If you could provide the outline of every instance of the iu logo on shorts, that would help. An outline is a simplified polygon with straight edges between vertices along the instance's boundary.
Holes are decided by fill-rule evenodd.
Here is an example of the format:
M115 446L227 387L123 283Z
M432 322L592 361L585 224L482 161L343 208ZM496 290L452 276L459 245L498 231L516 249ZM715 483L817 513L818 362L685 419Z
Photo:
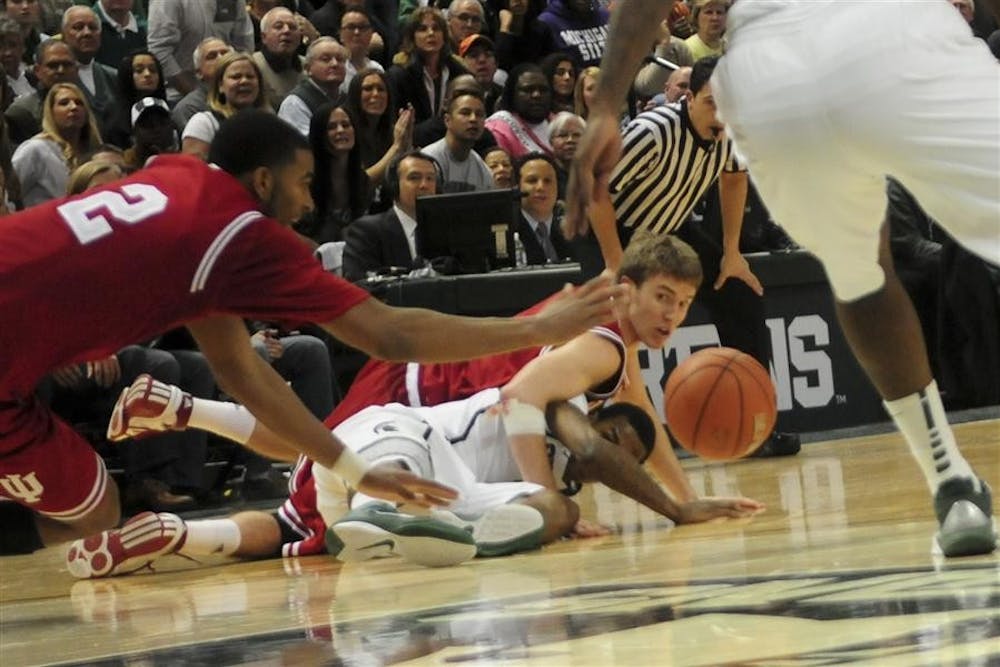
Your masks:
M7 497L29 504L37 503L40 499L44 489L43 485L38 481L35 472L31 472L26 475L16 474L8 474L0 479L0 486Z

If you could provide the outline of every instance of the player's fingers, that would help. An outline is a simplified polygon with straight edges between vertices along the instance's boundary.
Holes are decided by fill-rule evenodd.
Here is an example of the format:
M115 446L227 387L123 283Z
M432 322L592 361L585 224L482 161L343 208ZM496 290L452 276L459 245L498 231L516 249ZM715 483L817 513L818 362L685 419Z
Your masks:
M415 492L438 499L453 500L458 497L458 490L432 480L425 479L414 475L408 478L405 483L408 488Z
M417 494L408 488L403 484L396 483L389 486L388 490L380 494L365 492L397 502L422 504Z
M613 277L609 272L605 271L587 281L577 289L577 296L583 299L591 299L598 300L607 299L614 295L617 291L612 283Z
M766 509L766 505L762 502L747 498L740 498L735 501L740 508L752 510L762 510Z
M425 494L424 497L428 502L428 505L439 506L448 506L453 502L454 498L440 497L434 494Z
M732 503L729 507L727 512L730 517L737 518L741 518L753 516L763 511L764 510L763 506L758 503L745 503L740 500Z

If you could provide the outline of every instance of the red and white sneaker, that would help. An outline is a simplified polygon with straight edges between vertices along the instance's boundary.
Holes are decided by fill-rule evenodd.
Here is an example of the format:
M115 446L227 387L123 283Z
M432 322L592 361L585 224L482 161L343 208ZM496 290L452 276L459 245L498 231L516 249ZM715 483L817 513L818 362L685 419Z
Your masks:
M177 551L184 543L187 533L186 525L177 515L166 513L143 512L126 521L120 529L109 530L92 536L74 541L71 545L66 557L67 567L73 576L82 579L121 575L147 567L157 558Z
M158 381L147 374L142 374L136 378L130 386L123 389L113 409L107 432L107 438L110 442L145 436L168 430L182 430L186 427L193 405L193 397L178 387Z

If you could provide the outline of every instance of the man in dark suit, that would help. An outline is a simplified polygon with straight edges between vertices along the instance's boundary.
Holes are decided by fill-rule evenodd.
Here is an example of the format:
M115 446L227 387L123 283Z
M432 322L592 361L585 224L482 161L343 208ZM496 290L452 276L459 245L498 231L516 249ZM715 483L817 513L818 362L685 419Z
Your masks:
M78 77L86 94L103 136L107 135L118 113L119 97L117 78L117 71L94 60L101 46L102 23L91 7L73 6L64 13L62 24L62 39L72 51L78 63Z
M404 154L392 163L386 173L386 186L393 196L393 207L381 214L365 216L348 225L345 234L346 244L344 249L343 272L346 279L354 281L364 279L368 272L393 267L411 268L417 255L416 244L416 197L436 194L439 177L438 166L432 157L418 151L411 151Z
M522 195L522 202L517 231L524 247L527 264L543 264L562 261L573 258L574 254L569 242L564 238L556 215L557 199L557 182L556 167L552 157L539 153L528 153L515 163L516 175Z

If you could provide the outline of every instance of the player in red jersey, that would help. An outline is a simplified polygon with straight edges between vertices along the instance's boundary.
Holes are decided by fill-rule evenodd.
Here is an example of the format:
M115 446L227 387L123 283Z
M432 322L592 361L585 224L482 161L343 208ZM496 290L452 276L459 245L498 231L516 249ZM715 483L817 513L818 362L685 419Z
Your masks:
M391 308L322 269L289 225L311 209L312 156L307 143L291 128L270 114L246 111L222 127L209 157L215 168L183 156L161 157L132 177L70 199L54 201L5 218L0 229L0 299L5 315L0 334L0 497L14 502L0 502L0 554L26 553L113 526L119 521L118 490L90 446L35 398L34 387L53 368L96 358L185 323L212 366L220 386L250 410L276 436L261 453L291 461L300 451L375 497L437 505L455 496L450 489L407 473L368 470L303 406L277 374L252 351L242 317L293 323L317 322L343 342L386 359L453 359L564 340L610 317L610 300L624 293L600 280L568 293L551 308L530 319L458 318L424 310ZM196 426L200 417L188 402L169 406L178 421Z
M698 498L680 468L642 382L626 382L626 376L639 377L638 363L626 365L625 359L636 359L635 348L642 343L659 349L683 320L701 278L701 265L692 249L674 236L645 236L632 242L619 268L621 280L634 288L628 304L621 307L613 323L597 326L559 347L540 346L465 362L429 365L370 362L328 421L340 424L367 407L393 403L415 406L435 405L474 395L496 381L509 409L504 418L504 430L521 479L558 491L559 487L544 437L545 418L541 408L583 393L593 400L609 399L641 405L655 434L650 460L654 474L668 481L678 506L702 508L690 520L749 515L764 509L762 504L748 498ZM253 512L236 514L232 521L199 522L197 544L225 544L242 555L272 555L279 547L285 557L324 554L324 540L333 510L330 501L330 475L303 456L292 474L289 499L272 515ZM108 531L77 542L69 552L70 568L80 577L128 571L172 550L186 538L183 522L171 515L145 513L130 520L121 531ZM145 425L137 424L133 414L146 402L145 387L159 385L164 394L183 394L145 377L132 384L136 394L124 393L115 410L122 415L109 426L110 439L129 437L145 428L161 431L171 421L150 413ZM252 414L243 411L233 417L250 425L240 429L225 429L208 417L198 427L265 450L275 435L255 421ZM603 534L607 530L585 520L576 520L575 533L582 536ZM543 307L545 302L526 310L525 317ZM194 398L195 406L213 403Z

